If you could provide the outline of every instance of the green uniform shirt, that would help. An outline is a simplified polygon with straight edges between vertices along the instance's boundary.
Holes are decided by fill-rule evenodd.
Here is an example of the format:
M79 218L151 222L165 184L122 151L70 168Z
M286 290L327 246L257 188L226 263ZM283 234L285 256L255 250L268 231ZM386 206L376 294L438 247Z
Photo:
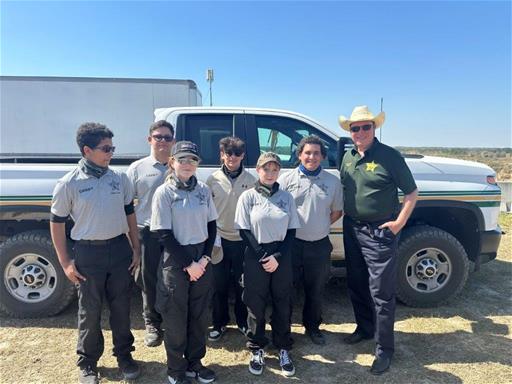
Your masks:
M362 158L355 148L345 153L340 171L341 182L344 187L344 210L347 215L356 220L365 221L375 221L386 219L399 212L398 188L406 195L412 192L417 188L413 177L401 154L394 149L381 143L375 138L371 147L365 152Z

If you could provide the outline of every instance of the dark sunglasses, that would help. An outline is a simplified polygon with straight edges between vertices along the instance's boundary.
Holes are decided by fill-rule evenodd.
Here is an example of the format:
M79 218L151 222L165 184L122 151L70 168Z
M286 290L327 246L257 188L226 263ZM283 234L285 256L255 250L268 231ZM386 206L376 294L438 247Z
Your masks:
M115 151L116 146L105 145L100 147L95 147L94 150L100 150L104 152L105 153L114 153Z
M152 135L152 138L156 140L158 142L164 142L162 141L171 142L173 140L173 136L169 135L160 135L156 134L158 135Z
M242 151L228 151L230 150L226 151L225 150L224 154L229 157L235 155L233 156L239 157L243 155L245 153Z
M350 129L351 132L355 133L359 132L362 127L363 131L369 131L372 129L373 125L371 124L364 124L366 125L358 126L351 126Z

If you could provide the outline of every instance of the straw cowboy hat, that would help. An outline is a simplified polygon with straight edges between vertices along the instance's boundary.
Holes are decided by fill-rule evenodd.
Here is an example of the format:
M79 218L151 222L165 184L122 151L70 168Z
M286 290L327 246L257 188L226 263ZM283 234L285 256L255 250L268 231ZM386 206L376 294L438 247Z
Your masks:
M380 127L384 123L385 119L385 113L381 112L376 116L373 115L366 105L361 106L356 106L353 110L349 120L346 117L342 116L339 117L339 123L342 128L347 131L350 131L350 125L355 122L364 121L373 121L376 129Z

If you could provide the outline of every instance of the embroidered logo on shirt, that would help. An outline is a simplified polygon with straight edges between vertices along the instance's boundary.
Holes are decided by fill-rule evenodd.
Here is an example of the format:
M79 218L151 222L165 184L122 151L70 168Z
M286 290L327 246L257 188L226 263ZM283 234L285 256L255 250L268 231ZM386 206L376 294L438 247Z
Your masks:
M89 191L93 189L93 187L89 187L87 188L81 189L80 188L79 193L83 193Z
M317 186L326 194L327 194L329 186L324 183L320 184Z
M112 189L111 193L120 193L120 182L116 180L112 180L109 184L110 185Z
M197 199L198 198L200 206L201 205L205 205L207 201L207 196L205 192L201 191L199 191L196 195Z
M143 177L153 177L161 175L158 173L149 173L151 174L147 174Z
M288 204L287 202L282 199L281 199L276 203L276 207L277 205L281 210L285 210Z
M373 161L370 163L366 163L366 171L373 172L374 172L376 168L379 165Z

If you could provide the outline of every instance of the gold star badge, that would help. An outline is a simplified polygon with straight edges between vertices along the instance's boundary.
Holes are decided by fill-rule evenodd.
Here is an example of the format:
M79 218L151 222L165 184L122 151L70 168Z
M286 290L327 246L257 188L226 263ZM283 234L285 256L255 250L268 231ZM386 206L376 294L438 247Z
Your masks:
M366 163L366 171L374 172L375 170L378 165L379 164L377 164L373 161L370 163Z

